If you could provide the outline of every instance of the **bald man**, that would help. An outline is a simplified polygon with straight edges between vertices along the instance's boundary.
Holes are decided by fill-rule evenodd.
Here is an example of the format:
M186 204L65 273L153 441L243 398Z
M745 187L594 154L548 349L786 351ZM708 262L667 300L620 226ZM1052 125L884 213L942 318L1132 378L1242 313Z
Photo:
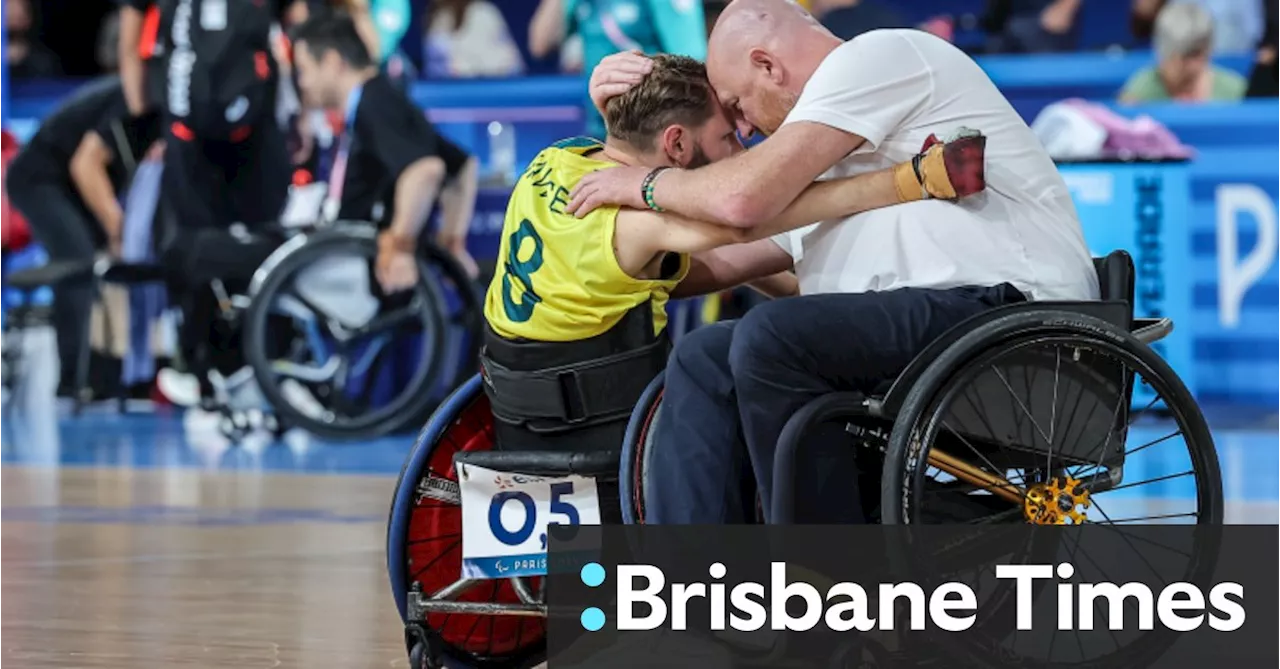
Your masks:
M1068 189L1034 135L973 60L946 42L919 30L878 30L843 43L797 5L783 0L735 0L721 16L708 43L708 76L721 103L732 111L742 134L765 133L765 141L738 156L698 169L664 171L645 189L646 168L612 168L589 175L575 188L569 210L581 215L603 204L653 208L731 226L753 226L774 217L813 181L869 172L909 158L928 140L974 127L986 135L987 191L956 205L930 200L829 221L751 244L717 250L720 263L770 272L795 269L802 296L772 301L751 310L742 320L703 327L680 341L667 366L664 416L655 443L674 445L652 465L657 492L646 503L649 523L716 523L744 521L754 516L754 502L736 477L746 455L766 513L770 509L775 446L785 422L807 402L833 391L872 392L893 379L928 343L964 319L994 307L1025 300L1098 298L1097 280ZM798 512L804 521L861 521L852 461L822 463L831 485L816 480L797 487L814 493Z

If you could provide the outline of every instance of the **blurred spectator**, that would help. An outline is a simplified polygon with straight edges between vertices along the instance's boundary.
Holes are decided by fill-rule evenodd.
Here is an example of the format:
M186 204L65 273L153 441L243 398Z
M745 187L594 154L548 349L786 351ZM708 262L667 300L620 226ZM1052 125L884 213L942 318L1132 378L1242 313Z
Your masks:
M524 73L524 62L500 10L488 0L433 0L428 17L425 43L426 55L424 62L429 76L462 78L515 76Z
M1257 57L1250 79L1246 95L1251 98L1262 97L1277 97L1278 93L1277 49L1277 13L1278 9L1276 3L1269 3L1267 7L1266 32L1259 45Z
M849 40L863 33L878 29L911 27L897 11L875 0L812 0L811 5L811 12L823 25L840 39Z
M1243 98L1247 83L1239 74L1211 65L1214 25L1213 17L1197 3L1177 2L1162 9L1154 25L1153 43L1157 64L1133 75L1123 88L1120 97L1121 102L1128 103L1175 100L1196 102L1211 101L1235 101Z
M5 0L4 6L6 25L6 49L5 58L9 73L15 80L24 79L54 77L61 74L61 67L57 56L40 41L30 0Z
M989 36L987 50L993 53L1042 53L1071 51L1077 47L1079 33L1077 19L1083 0L988 0L987 10L983 19L983 27Z
M1151 40L1156 18L1167 4L1187 2L1199 5L1213 17L1215 27L1212 47L1214 52L1221 54L1238 54L1253 51L1264 36L1264 12L1271 11L1275 1L1261 0L1172 0L1133 0L1131 12L1131 28L1135 37L1142 41Z
M637 50L647 53L669 53L705 60L707 38L706 23L701 0L542 0L529 26L529 48L534 58L544 58L565 42L567 37L576 33L581 35L583 52L582 69L589 72L606 56L622 51ZM598 137L605 137L604 121L589 100L585 84L583 88L584 108L587 115L587 134Z
M351 18L371 56L398 85L403 85L406 79L414 77L411 64L400 51L401 42L408 30L411 19L412 8L409 0L291 0L286 3L282 18L287 25L294 26L302 24L317 12L343 12Z

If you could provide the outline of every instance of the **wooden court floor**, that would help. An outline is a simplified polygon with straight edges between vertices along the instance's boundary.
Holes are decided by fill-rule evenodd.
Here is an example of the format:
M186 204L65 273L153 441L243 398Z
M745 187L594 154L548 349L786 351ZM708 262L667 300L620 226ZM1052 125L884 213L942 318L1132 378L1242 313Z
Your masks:
M5 668L293 667L347 669L407 667L400 622L387 586L384 556L385 517L395 479L386 477L246 474L170 469L150 470L5 466L2 472L2 493L6 516L2 525L3 587L2 657Z

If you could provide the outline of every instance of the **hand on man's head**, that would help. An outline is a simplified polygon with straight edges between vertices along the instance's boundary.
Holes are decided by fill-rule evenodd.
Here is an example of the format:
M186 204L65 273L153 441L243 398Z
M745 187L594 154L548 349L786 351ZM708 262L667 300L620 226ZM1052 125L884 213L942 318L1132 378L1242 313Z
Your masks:
M653 63L651 59L639 51L633 50L613 54L604 58L594 69L589 80L589 94L594 106L604 116L606 103L614 97L624 94L640 82L652 69Z

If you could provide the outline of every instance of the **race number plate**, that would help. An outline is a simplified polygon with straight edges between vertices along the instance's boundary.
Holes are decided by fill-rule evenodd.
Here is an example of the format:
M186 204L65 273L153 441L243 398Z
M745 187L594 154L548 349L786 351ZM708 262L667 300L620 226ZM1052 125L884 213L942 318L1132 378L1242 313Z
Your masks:
M547 525L600 525L600 511L595 479L581 477L551 478L505 473L470 465L461 465L459 475L462 502L463 552L462 578L488 579L546 575L547 571Z

